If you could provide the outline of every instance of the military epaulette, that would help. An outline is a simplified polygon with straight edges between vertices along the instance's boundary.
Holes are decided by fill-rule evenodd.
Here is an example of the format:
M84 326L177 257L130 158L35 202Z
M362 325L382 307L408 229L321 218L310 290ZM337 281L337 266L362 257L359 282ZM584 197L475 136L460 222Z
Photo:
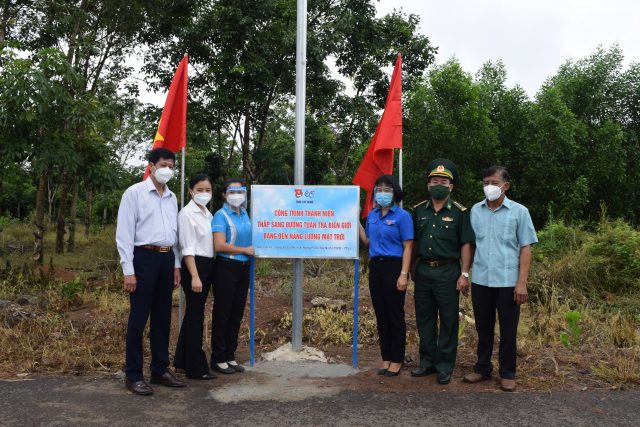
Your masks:
M457 201L453 201L454 206L456 206L459 210L463 212L467 210L467 208L458 202Z
M415 205L414 205L412 209L414 209L427 202L429 200L424 200L419 203Z

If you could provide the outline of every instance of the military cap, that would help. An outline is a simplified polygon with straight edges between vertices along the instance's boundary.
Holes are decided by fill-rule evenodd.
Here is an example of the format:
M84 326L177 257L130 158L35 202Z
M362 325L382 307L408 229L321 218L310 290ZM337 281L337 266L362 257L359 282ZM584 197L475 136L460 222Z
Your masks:
M458 175L457 168L453 162L447 159L439 158L430 162L427 167L428 177L429 178L433 176L440 176L448 178L454 183L457 183Z

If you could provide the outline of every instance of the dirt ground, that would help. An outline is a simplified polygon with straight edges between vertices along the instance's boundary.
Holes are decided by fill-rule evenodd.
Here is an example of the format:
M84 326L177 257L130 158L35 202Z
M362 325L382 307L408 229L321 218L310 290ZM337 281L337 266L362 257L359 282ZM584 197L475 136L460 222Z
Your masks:
M346 377L325 379L327 385L338 385L343 390L385 392L404 392L429 390L438 391L443 389L462 392L477 391L496 392L499 388L496 379L476 385L463 384L462 377L472 371L475 360L475 332L471 324L466 326L459 345L457 364L450 384L446 386L437 385L435 375L424 378L411 378L409 373L416 365L418 354L413 294L410 289L407 293L405 307L408 341L405 366L398 377L386 378L375 375L380 362L379 349L374 339L358 346L358 374ZM520 390L575 391L609 389L613 386L599 379L581 364L576 362L576 356L569 355L564 360L550 349L543 349L519 353L519 369L518 382ZM263 281L256 289L256 347L256 361L260 360L260 355L273 350L290 340L290 329L282 326L281 321L286 314L291 312L291 301L274 291L274 287ZM339 345L310 343L307 337L303 337L303 344L315 347L323 351L331 363L351 365L352 349L350 344ZM99 314L93 306L80 306L65 313L65 319L75 325L93 321ZM237 358L241 363L248 364L249 355L248 342L248 324L249 310L247 305ZM37 373L11 372L0 372L0 378L51 376L57 373L42 369ZM170 351L173 353L178 335L178 303L174 304ZM368 310L373 315L367 286L360 286L360 311ZM209 354L210 315L212 300L210 296L207 306L205 325L205 352ZM92 375L111 376L119 370L119 366L107 366L99 372L80 372L81 375ZM310 301L315 295L307 291L304 296L304 315L314 309ZM73 272L56 270L56 275L68 280L73 279ZM347 303L348 311L352 309L353 302L346 293L342 299ZM126 318L122 318L122 326L126 325ZM494 353L498 350L496 342ZM145 360L150 356L147 352Z

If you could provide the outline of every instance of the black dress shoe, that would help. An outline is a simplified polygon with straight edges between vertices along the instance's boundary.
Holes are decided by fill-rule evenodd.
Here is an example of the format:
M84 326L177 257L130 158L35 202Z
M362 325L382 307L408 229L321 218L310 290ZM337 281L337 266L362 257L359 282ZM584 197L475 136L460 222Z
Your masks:
M416 368L411 371L411 376L414 377L422 377L427 376L433 374L437 372L437 370L433 366L428 368L420 367Z
M397 369L399 370L394 372L387 369L384 375L386 377L394 377L399 375L401 369Z
M179 388L185 386L184 382L176 378L171 371L167 370L164 374L160 375L154 374L152 372L150 382L153 384L160 384L169 387Z
M230 366L227 366L227 368L223 368L221 367L216 363L212 363L212 365L211 365L214 370L220 373L227 374L233 374L237 371Z
M206 373L204 374L199 376L195 376L187 375L187 378L191 379L202 380L210 380L215 379L218 377L215 375L210 373Z
M377 375L379 375L384 376L387 371L387 369L385 368L381 368L377 370Z
M236 363L235 365L229 364L228 362L228 366L234 370L236 372L244 372L245 370L245 368L241 365Z
M451 382L451 373L439 373L437 377L437 380L438 384L445 385Z
M144 380L136 381L131 381L125 378L125 386L131 393L139 395L149 395L153 394L153 390Z

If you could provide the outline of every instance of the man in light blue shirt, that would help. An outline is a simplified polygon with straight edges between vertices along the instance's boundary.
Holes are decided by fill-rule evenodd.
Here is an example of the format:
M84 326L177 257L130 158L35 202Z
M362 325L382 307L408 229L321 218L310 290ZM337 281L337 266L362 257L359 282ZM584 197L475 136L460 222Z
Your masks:
M530 215L526 207L507 198L506 193L509 188L509 174L506 168L494 165L483 172L484 200L474 205L471 211L471 224L476 236L476 244L475 255L472 267L472 300L478 336L477 362L473 373L465 375L464 382L474 383L491 378L492 369L491 358L493 348L496 312L499 316L500 334L499 363L500 383L503 391L515 391L517 329L521 304L527 300L527 280L531 259L531 245L538 242Z
M174 153L164 148L158 148L151 151L149 158L150 175L147 179L128 188L124 193L119 207L116 234L116 241L124 276L124 290L130 294L130 307L126 339L125 384L130 392L140 395L149 395L154 392L144 380L143 371L143 333L146 324L150 316L151 367L151 383L174 387L183 387L184 383L176 378L167 368L169 364L168 348L171 322L172 292L180 283L180 258L177 235L177 199L166 184L172 176L175 159Z

